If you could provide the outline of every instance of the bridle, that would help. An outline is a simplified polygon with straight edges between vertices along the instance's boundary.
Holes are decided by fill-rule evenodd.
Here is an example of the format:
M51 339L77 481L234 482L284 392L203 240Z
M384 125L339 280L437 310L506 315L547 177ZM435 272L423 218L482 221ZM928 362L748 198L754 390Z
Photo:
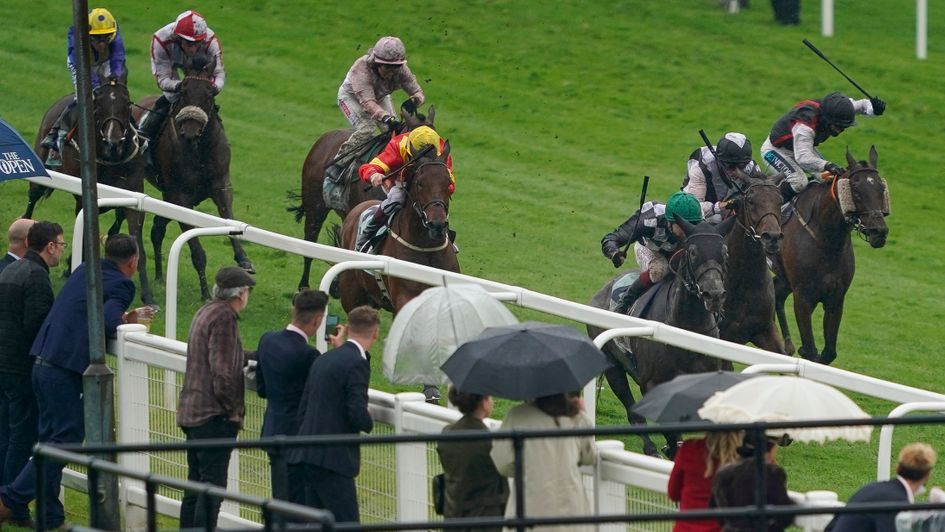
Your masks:
M762 236L758 233L757 228L766 217L771 216L775 218L775 222L780 228L780 212L767 212L763 214L757 219L753 221L750 218L750 211L745 207L745 217L748 218L749 223L745 226L736 212L736 223L752 241L761 242ZM776 190L779 188L775 185L770 183L759 183L751 185L742 191L741 195L747 200L752 189L758 187L770 187Z
M132 143L130 153L125 157L118 161L114 161L100 158L96 149L96 163L108 166L114 166L124 164L133 158L138 154L140 147L140 142L138 134L136 130L130 126L130 119L122 119L116 110L112 110L111 114L102 119L98 131L101 143L108 143L109 140L107 135L108 125L114 123L120 128L122 134L118 142L119 145L124 147L129 140L128 131L132 130L132 135L130 139ZM110 82L101 86L94 91L94 101L100 101L100 97L99 92L107 86L118 87L124 87L127 92L126 86L115 81ZM102 108L99 104L93 107L97 111ZM129 117L131 103L128 97L128 101Z
M436 206L442 207L446 213L446 222L448 222L449 216L449 205L445 200L438 198L433 199L421 205L419 201L415 199L411 196L409 187L406 187L406 196L411 200L411 205L417 214L423 227L429 230L430 226L429 218L426 212L428 208ZM430 166L441 166L446 167L446 163L441 161L424 161L414 166L411 178L416 179L421 170L425 167Z
M720 265L718 261L710 259L705 262L713 262L716 264L706 266L698 275L689 258L688 250L689 244L693 239L700 238L717 238L721 241L724 237L720 234L716 233L698 233L687 236L681 249L676 252L669 262L669 266L671 270L682 282L684 288L692 294L702 299L704 292L700 285L700 281L708 272L715 271L724 278L724 267ZM685 255L681 259L683 271L683 275L678 275L678 271L672 268L673 258L681 253Z
M867 167L859 167L852 170L849 170L842 176L834 178L830 186L830 193L844 217L844 221L853 228L864 241L869 242L869 235L866 233L867 229L862 222L862 217L867 216L886 216L882 209L873 209L864 211L856 210L849 212L844 212L840 200L838 192L838 182L842 179L850 180L851 188L853 184L852 178L859 173L870 172L880 179L879 173L875 168Z
M208 111L197 105L176 105L170 114L173 116L172 122L176 132L180 122L189 119L194 120L200 124L200 129L197 136L200 137L209 123L212 115L216 109L212 103L213 99L211 96L211 104ZM202 81L212 84L212 78L206 75L189 74L183 78L182 83L189 80Z

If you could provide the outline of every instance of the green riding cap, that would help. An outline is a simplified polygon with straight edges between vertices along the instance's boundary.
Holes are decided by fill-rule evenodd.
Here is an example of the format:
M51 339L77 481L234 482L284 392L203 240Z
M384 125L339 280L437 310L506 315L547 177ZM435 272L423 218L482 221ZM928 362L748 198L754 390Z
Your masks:
M691 194L679 191L670 196L666 203L665 218L670 221L674 221L676 215L685 220L691 223L698 223L704 221L700 204L698 200Z

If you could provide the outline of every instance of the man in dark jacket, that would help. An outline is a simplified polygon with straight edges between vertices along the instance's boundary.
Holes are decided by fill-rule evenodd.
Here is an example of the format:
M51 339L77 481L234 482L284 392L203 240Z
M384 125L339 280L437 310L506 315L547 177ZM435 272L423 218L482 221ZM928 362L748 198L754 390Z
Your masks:
M937 454L931 446L923 443L913 443L906 446L900 451L897 469L897 478L868 484L864 486L849 499L848 504L892 502L915 503L914 494L926 484L937 461ZM826 527L825 532L893 532L897 530L895 520L897 512L858 513L839 514Z
M311 364L320 353L307 342L316 333L324 317L328 299L324 292L304 289L294 296L292 304L292 322L283 330L266 332L260 340L257 352L258 364L256 372L257 394L267 400L261 436L296 435L298 428L298 407ZM273 497L299 504L305 504L304 468L296 466L287 469L284 456L278 457L275 452L270 452L271 482ZM329 337L337 348L343 341L339 335Z
M29 242L29 246L22 258L0 273L0 484L10 483L29 460L33 446L37 440L37 404L30 378L32 367L29 350L54 301L54 296L49 277L49 268L58 265L65 246L62 227L58 224L44 221L31 224L23 240ZM10 521L22 526L28 525L29 513L18 512Z
M83 374L90 364L85 270L88 265L82 264L72 274L59 294L42 325L30 350L33 357L32 380L39 411L39 441L49 443L81 443L84 439ZM138 252L135 240L127 235L120 234L109 237L105 244L105 257L102 263L103 302L105 333L114 337L119 324L137 322L137 311L125 312L135 295L135 286L131 278L137 270ZM36 489L44 489L46 498L45 524L48 529L64 525L64 508L58 498L60 489L63 465L48 464L42 486L35 486L35 473L31 460L19 473L13 482L0 487L0 521L24 510L34 497Z
M299 408L299 435L357 434L372 431L373 423L368 407L368 388L370 376L369 349L378 339L380 318L376 310L365 305L351 310L348 315L347 340L344 344L321 355L312 363ZM306 504L331 511L337 522L360 522L355 480L360 468L360 453L358 445L317 446L291 449L288 454L288 464L303 464L305 469Z
M8 233L8 247L7 252L0 260L0 273L8 265L24 257L27 249L26 239L29 229L36 222L33 220L20 218L14 221L9 228Z

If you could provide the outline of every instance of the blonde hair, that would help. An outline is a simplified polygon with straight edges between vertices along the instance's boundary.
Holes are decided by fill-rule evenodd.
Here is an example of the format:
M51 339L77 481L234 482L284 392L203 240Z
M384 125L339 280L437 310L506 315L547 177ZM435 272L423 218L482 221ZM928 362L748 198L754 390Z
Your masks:
M926 477L936 465L937 461L937 454L933 448L929 445L924 443L911 443L902 448L900 452L898 461L897 474L909 480L920 480Z
M705 439L706 451L706 465L704 477L708 478L712 477L719 468L735 461L738 457L737 449L741 444L743 437L743 431L721 431L708 433Z

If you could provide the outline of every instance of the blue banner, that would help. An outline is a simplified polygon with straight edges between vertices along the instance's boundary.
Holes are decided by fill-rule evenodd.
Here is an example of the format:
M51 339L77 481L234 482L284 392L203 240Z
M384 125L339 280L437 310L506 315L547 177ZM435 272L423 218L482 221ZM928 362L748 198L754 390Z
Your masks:
M22 178L41 176L50 177L42 162L22 136L9 124L0 118L0 181Z

